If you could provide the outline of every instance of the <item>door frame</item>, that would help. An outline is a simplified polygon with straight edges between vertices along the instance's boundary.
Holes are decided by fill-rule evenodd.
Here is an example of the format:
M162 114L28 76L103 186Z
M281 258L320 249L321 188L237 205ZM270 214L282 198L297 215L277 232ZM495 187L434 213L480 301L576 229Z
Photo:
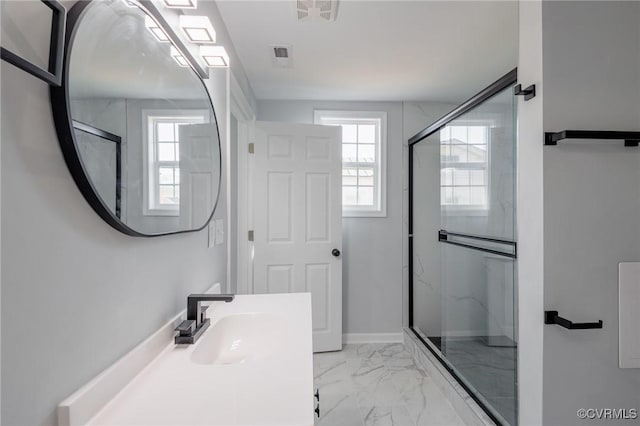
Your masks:
M252 207L250 192L249 175L251 169L249 164L250 158L248 151L249 143L253 140L254 124L256 120L256 115L253 108L232 72L230 76L230 111L238 121L237 144L237 226L237 253L231 253L230 245L228 245L228 257L227 268L230 272L232 255L236 257L236 293L241 294L253 294L253 279L253 263L251 257L251 245L247 237L252 221L251 215ZM227 220L228 226L227 235L231 235L231 221ZM231 203L228 203L228 217L231 218ZM227 186L230 191L230 172L228 172Z

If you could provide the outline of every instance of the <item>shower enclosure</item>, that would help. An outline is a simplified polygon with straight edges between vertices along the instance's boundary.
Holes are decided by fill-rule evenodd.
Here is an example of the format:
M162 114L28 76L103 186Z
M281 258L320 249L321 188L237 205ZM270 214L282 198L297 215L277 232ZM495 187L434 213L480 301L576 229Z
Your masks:
M516 267L517 248L515 227L516 107L513 89L517 78L514 70L409 140L409 248L410 260L409 289L410 329L447 368L495 422L506 425L517 425L517 300Z

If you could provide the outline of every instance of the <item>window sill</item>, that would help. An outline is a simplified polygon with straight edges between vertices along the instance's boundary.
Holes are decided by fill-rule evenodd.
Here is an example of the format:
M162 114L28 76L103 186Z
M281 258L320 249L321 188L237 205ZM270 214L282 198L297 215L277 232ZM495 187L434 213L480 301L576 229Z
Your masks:
M441 206L441 215L454 216L466 216L481 217L485 217L489 215L489 209L474 209L454 208Z
M143 214L144 216L157 217L178 217L181 215L180 214L179 210L167 210L155 209L151 209L149 210L145 210Z
M353 210L354 211L343 210L342 215L343 218L383 218L387 217L386 211L379 211Z

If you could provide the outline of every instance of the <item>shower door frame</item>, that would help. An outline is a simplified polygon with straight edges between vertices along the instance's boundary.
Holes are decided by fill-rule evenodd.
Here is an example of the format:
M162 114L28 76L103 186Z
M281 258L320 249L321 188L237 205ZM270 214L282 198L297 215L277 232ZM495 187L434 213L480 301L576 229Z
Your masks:
M409 269L408 278L408 328L436 358L465 390L468 394L497 425L503 424L491 411L486 405L455 371L444 357L414 328L413 277L413 193L414 186L413 179L413 149L415 145L445 127L451 122L509 87L515 85L517 81L517 68L515 68L481 91L412 137L408 141L408 265Z

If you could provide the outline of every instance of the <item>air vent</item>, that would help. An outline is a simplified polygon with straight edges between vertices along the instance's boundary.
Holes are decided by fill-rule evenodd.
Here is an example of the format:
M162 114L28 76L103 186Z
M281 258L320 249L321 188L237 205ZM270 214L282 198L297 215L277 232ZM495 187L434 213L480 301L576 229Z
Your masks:
M330 22L335 20L337 16L338 0L296 0L296 6L297 18L301 21L313 21Z
M275 47L273 48L276 59L277 58L287 58L289 57L288 50L286 47Z
M272 59L272 65L277 68L292 68L292 47L289 45L269 45L270 55Z

